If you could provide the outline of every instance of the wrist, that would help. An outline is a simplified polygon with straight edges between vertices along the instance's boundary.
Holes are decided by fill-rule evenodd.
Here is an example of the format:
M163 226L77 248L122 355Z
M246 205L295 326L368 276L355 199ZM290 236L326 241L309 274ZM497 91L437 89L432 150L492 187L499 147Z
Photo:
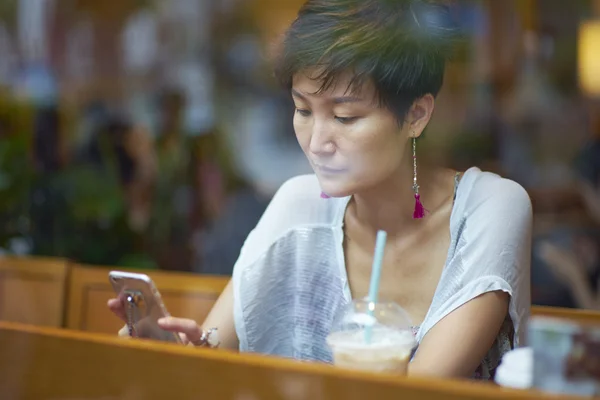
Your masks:
M200 338L196 340L191 342L194 346L199 347L217 348L220 343L218 333L218 328L212 328L207 330L202 329L201 332Z

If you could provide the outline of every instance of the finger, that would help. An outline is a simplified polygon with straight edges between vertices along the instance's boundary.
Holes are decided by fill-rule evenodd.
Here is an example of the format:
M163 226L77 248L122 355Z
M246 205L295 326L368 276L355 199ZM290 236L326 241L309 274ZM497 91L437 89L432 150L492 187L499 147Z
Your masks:
M168 317L166 318L162 318L158 320L158 324L162 329L173 332L182 333L187 337L187 341L195 342L201 338L202 333L201 329L198 325L194 320L181 318Z
M110 310L121 319L126 322L126 318L125 309L123 302L118 298L115 298L108 300L107 305Z

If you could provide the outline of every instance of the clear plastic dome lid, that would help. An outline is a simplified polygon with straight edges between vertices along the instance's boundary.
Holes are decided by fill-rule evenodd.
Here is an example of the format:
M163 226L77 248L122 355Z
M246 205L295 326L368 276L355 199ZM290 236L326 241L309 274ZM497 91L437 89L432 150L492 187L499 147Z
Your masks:
M371 302L367 299L355 300L346 306L335 318L332 327L332 332L361 331L367 329L384 328L388 328L395 331L408 331L412 332L412 323L409 315L404 309L394 302L379 302L375 303Z

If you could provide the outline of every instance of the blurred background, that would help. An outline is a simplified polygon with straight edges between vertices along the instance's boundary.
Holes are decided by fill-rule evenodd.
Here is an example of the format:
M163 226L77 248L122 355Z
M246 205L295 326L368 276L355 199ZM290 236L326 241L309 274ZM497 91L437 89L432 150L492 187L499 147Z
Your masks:
M243 243L280 184L293 175L311 172L292 130L293 105L288 95L277 86L271 72L273 47L304 1L296 0L0 0L0 255L60 257L86 264L229 275ZM448 2L466 37L448 67L446 81L424 144L423 156L462 170L475 165L516 180L529 191L535 211L532 290L534 304L570 307L599 308L598 283L600 279L600 0L466 0Z

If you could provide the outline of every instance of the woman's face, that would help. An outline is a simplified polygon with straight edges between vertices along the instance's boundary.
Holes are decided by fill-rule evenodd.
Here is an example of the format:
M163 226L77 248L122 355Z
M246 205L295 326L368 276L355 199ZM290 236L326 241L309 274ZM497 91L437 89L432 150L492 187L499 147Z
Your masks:
M317 93L321 85L319 81L310 78L307 74L299 73L293 79L292 94L296 108L293 121L296 135L299 143L311 164L319 180L323 192L332 197L341 197L351 195L372 188L385 181L405 163L409 162L406 156L410 138L413 134L410 123L405 123L401 128L395 115L386 108L379 106L374 85L366 82L359 91L347 91L352 75L341 76L335 85L323 92Z

